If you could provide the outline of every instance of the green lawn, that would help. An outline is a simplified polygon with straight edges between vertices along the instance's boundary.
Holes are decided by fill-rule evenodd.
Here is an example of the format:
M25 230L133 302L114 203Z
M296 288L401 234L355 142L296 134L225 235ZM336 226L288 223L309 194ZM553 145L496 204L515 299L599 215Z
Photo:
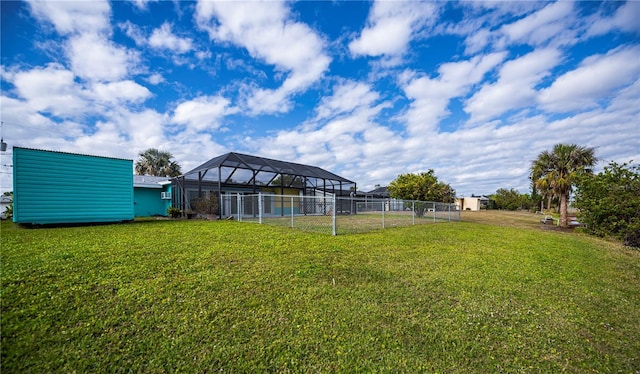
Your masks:
M228 221L151 221L89 227L24 229L3 221L1 228L1 364L3 373L132 371L137 372L448 372L639 372L640 363L640 252L574 232L541 230L532 215L530 224L504 224L514 217L504 216L497 225L463 217L463 222L428 224L334 237L280 227Z

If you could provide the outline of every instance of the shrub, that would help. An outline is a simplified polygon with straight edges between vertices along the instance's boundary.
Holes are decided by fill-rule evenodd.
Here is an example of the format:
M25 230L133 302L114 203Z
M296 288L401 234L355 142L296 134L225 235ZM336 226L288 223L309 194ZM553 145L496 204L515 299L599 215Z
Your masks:
M217 214L219 206L218 199L217 195L211 192L208 197L204 196L196 200L194 206L195 211L199 214Z
M13 217L13 203L12 203L6 206L4 213L5 218L10 219L14 218Z
M181 216L182 212L180 209L173 206L172 206L167 209L167 213L169 217L173 218L177 218Z
M582 176L577 186L575 206L580 209L580 221L587 225L587 231L592 234L600 236L611 236L623 240L625 245L640 248L640 165L619 164L612 162L600 173L593 176Z

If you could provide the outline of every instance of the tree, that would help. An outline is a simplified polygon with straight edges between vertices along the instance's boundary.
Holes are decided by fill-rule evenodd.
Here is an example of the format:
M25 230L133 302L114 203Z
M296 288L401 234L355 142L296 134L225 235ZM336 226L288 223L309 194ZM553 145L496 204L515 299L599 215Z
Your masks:
M490 197L493 202L493 206L497 209L513 210L522 209L529 209L531 205L531 197L526 194L520 194L516 189L509 189L501 188L496 191L496 193Z
M611 236L623 240L626 245L640 248L640 165L631 165L627 163L620 165L612 161L602 172L594 176L584 176L577 182L575 206L580 209L580 222L586 225L586 229L589 233L600 236Z
M551 203L554 196L551 190L547 179L541 179L541 175L536 174L542 171L538 169L536 172L531 174L530 178L532 182L532 199L535 195L535 199L540 203L540 211L544 211L544 200L547 199L547 210L551 209ZM537 199L539 195L539 200Z
M580 146L573 144L556 144L551 151L544 151L538 155L537 159L532 162L531 169L531 176L537 186L544 187L560 200L560 227L567 227L567 211L569 196L578 178L583 174L592 174L591 169L597 161L594 148Z
M3 216L8 219L12 219L13 217L14 206L13 202L6 206L5 211L1 213L5 215ZM13 201L13 191L8 191L3 193L3 196L9 196Z
M171 161L172 155L170 152L163 151L153 148L148 149L139 153L140 158L135 165L135 172L139 175L163 176L174 177L181 174L181 168L175 161Z
M435 175L433 170L429 168L429 171L416 174L411 173L407 174L401 174L389 184L387 188L392 198L400 199L441 202L448 203L453 203L455 200L455 190L449 185L439 181ZM416 213L419 217L423 215L425 207L421 206L416 206Z

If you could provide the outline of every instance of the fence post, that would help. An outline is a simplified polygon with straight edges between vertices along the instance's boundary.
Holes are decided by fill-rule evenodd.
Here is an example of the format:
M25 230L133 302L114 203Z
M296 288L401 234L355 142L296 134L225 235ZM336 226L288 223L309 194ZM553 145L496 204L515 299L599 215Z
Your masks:
M294 217L293 200L294 200L293 195L290 200L291 200L290 208L291 212L291 228L295 227L294 226Z
M241 211L242 203L241 198L241 194L239 193L237 193L237 219L238 221L242 221L243 212Z
M332 212L333 210L332 219L332 235L335 236L337 235L337 231L336 208L336 196L334 193L333 200L333 205Z
M433 221L435 224L436 220L436 204L435 202L431 203L433 204Z
M451 220L451 204L448 204L448 213L449 223Z
M415 201L412 201L412 224L415 225Z
M385 212L386 200L382 200L382 227L384 230L385 226Z
M258 195L258 206L259 220L259 224L262 224L262 217L263 207L262 203L263 197L261 191Z

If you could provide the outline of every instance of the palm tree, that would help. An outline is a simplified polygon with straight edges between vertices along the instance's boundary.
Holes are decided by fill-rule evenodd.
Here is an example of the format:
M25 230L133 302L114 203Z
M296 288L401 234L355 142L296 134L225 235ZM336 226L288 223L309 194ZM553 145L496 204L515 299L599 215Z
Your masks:
M537 159L532 162L531 169L531 177L537 187L543 191L547 190L560 199L560 227L567 227L567 205L570 193L578 175L585 173L592 173L592 168L597 161L594 148L580 146L573 144L556 144L551 152L544 151L538 155Z
M173 177L181 174L180 166L175 161L171 161L172 155L170 152L163 151L153 148L148 149L139 153L140 158L135 165L135 172L139 175L164 176Z
M547 202L547 210L551 209L551 201L553 197L553 191L551 191L548 180L544 178L540 175L541 170L532 171L531 177L532 183L532 189L540 193L541 198L540 205L540 211L542 212L545 210L544 205L545 199Z

